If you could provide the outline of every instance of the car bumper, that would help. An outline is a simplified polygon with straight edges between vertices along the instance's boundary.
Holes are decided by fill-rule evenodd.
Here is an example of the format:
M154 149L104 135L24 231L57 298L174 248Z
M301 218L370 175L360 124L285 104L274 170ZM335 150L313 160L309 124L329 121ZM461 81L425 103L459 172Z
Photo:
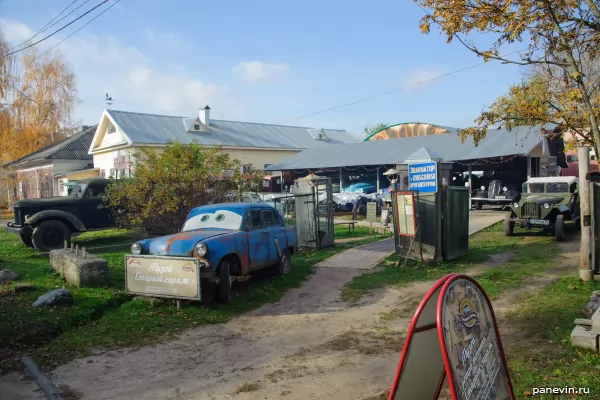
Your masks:
M510 218L509 220L514 222L523 228L553 228L555 224L549 221L537 219L523 218ZM546 224L542 222L542 221L549 222Z
M29 226L21 226L17 225L13 222L8 222L7 225L7 232L15 234L24 235L30 235L32 232L32 228Z
M508 198L504 199L498 198L485 198L473 197L472 196L471 201L479 201L493 203L511 203L512 201L512 199Z

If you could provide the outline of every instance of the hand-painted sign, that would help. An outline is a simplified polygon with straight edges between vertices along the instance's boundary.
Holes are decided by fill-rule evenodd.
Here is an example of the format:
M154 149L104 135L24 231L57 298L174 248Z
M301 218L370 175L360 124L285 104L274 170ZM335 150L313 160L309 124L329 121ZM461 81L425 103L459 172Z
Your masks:
M395 197L396 201L396 229L399 236L405 236L414 237L416 232L416 216L414 196L414 192L398 192Z
M154 256L125 255L126 291L129 293L155 297L161 297L185 299L200 300L201 296L200 288L199 260L192 258Z
M436 193L438 184L437 179L437 162L433 161L424 163L410 164L408 165L409 179L409 190L413 191L417 191L421 193Z
M389 400L412 399L437 399L447 375L450 392L453 400L515 400L514 395L494 313L489 299L479 284L469 276L452 274L441 279L429 291L419 306L411 323L390 394ZM420 385L413 385L416 380L420 381Z
M377 204L374 202L369 202L367 203L366 204L367 208L366 213L366 221L369 222L376 222L377 218L376 217Z

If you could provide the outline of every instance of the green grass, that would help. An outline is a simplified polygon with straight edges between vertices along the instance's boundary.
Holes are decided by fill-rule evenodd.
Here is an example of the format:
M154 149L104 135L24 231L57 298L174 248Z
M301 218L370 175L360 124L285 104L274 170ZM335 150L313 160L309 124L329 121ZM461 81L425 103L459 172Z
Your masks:
M111 287L81 289L68 284L49 268L48 258L37 256L37 252L22 245L17 237L0 230L0 269L8 268L22 276L20 282L30 282L36 285L35 291L26 293L12 293L13 284L0 285L0 369L0 373L15 369L20 355L31 354L43 367L51 367L69 360L79 355L88 354L93 348L116 348L126 346L139 346L153 343L184 329L206 324L226 322L232 317L277 300L288 290L298 286L310 276L316 263L342 250L376 240L370 239L340 245L314 252L302 252L293 257L292 272L284 277L273 277L265 273L256 274L246 282L234 282L234 298L228 306L218 304L208 307L194 303L186 304L179 313L172 302L158 302L152 309L147 301L133 299L124 293L124 266L123 257L128 251L97 253L109 261ZM65 287L73 293L75 306L66 308L51 308L37 309L30 306L40 295L59 287ZM131 236L127 231L117 230L108 231L90 233L77 237L78 243L92 247L100 243L127 241Z
M381 265L381 269L372 273L354 277L342 292L342 300L355 302L377 289L385 287L399 287L412 282L438 279L450 273L461 272L472 266L486 261L491 255L504 252L513 251L515 255L514 259L505 263L499 268L491 269L482 273L477 279L492 298L508 287L518 286L523 278L532 275L549 267L557 250L556 244L551 236L539 234L535 231L528 236L516 236L508 237L504 236L502 223L498 223L471 236L469 240L469 254L449 262L443 262L431 267L424 266L420 263L409 261L406 268L402 267L403 259L398 266L398 257L394 255L387 258Z
M517 329L517 338L510 340L504 340L512 380L517 398L529 395L534 387L578 387L591 389L588 398L600 398L600 355L584 349L572 347L570 343L570 334L574 327L574 319L582 317L581 310L590 298L592 291L600 289L600 282L583 283L576 277L569 276L562 279L525 300L518 309L508 315L508 322L511 327ZM555 399L560 397L539 395L543 399Z

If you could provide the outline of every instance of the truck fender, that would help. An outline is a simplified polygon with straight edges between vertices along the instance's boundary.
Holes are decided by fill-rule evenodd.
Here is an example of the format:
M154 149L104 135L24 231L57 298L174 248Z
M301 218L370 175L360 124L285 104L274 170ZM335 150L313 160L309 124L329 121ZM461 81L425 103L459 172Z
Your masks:
M506 211L512 211L511 206L507 205L501 210Z
M80 232L86 231L86 228L79 218L67 212L59 210L44 210L33 215L28 218L25 222L29 225L36 225L44 220L49 219L61 219L66 220L71 223L76 230Z

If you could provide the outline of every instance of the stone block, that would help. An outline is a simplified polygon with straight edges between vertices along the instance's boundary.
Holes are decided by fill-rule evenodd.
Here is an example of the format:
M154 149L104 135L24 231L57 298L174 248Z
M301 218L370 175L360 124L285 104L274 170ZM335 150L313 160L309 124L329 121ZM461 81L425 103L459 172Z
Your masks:
M13 281L19 279L19 275L8 269L5 269L0 271L0 284L7 282Z
M36 287L35 286L35 285L31 283L26 282L24 283L19 283L14 285L13 289L14 293L20 293L30 291L34 291Z
M68 282L79 287L91 287L108 286L110 282L109 277L108 261L101 258L95 255L87 253L84 259L81 252L77 255L69 249L59 249L50 251L50 267L57 272Z
M598 352L598 334L594 332L588 327L577 325L574 329L571 334L571 342L573 346L575 346L589 349Z
M61 289L56 289L41 296L31 305L34 307L39 307L46 306L50 307L61 306L68 306L73 305L73 298L71 292L64 288L59 288Z
M592 325L592 330L597 333L600 334L600 308L598 308L591 317Z

